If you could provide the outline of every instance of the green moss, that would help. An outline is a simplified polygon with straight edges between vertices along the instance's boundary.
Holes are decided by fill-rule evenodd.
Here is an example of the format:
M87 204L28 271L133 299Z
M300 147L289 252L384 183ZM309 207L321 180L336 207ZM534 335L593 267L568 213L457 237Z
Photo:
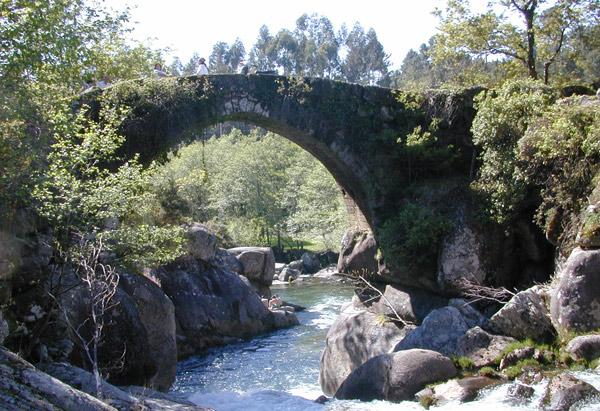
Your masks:
M493 368L489 366L485 366L478 370L477 375L484 377L494 378L498 377L498 375L497 371Z
M471 370L475 368L475 364L471 358L465 356L457 357L453 355L451 358L455 366L460 369L467 370Z

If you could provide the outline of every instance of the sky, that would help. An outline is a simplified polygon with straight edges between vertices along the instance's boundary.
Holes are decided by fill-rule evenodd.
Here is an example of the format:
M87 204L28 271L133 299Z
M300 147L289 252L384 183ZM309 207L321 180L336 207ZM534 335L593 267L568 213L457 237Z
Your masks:
M436 32L437 20L431 13L436 7L442 8L446 0L351 0L342 2L329 0L308 0L292 1L258 0L200 1L178 0L104 0L105 5L116 10L123 10L127 4L131 8L132 22L136 22L133 37L153 48L171 47L172 53L165 60L170 64L173 57L178 57L185 65L195 52L208 59L215 44L221 40L231 45L239 37L248 53L258 38L260 26L266 25L273 36L282 28L293 30L297 19L303 14L316 14L327 17L332 23L336 33L344 22L350 31L357 21L366 31L373 28L386 53L390 56L391 69L398 69L410 48L416 50Z

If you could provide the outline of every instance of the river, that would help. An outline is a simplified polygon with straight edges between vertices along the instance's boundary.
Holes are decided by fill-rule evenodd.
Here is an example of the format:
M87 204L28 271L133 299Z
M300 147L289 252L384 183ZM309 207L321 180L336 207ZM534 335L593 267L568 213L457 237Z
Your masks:
M313 401L322 394L318 381L320 358L324 348L326 332L337 316L342 305L351 301L354 288L349 284L327 281L306 276L302 285L275 284L270 288L285 301L306 306L306 310L297 313L301 325L259 337L249 341L210 350L180 362L172 393L186 398L199 405L219 411L285 411L302 410L313 411L370 410L423 410L419 403L406 401L400 404L377 401L366 403L334 400L322 405ZM534 398L526 404L506 403L506 385L482 391L476 401L462 404L454 404L432 409L441 410L537 410L547 382L543 381L534 386L535 392ZM577 373L583 379L600 389L600 378L597 372ZM600 410L598 404L579 409Z

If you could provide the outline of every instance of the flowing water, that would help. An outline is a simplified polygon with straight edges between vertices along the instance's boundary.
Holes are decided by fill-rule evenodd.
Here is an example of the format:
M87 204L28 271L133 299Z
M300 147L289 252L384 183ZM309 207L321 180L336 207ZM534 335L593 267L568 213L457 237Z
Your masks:
M186 398L199 405L219 411L282 411L305 410L311 411L372 410L423 410L419 403L406 401L400 404L377 401L366 403L355 401L340 401L334 400L322 405L313 401L322 394L318 381L320 358L324 348L326 332L337 316L342 305L351 301L353 293L352 285L306 277L302 285L275 284L270 288L286 301L306 306L306 310L297 313L301 325L258 337L250 341L210 350L181 362L172 393ZM507 385L483 390L477 400L469 403L445 405L434 410L538 410L547 381L534 385L535 395L527 404L506 403ZM595 371L576 375L600 389L600 375ZM579 409L600 410L600 405L594 404Z

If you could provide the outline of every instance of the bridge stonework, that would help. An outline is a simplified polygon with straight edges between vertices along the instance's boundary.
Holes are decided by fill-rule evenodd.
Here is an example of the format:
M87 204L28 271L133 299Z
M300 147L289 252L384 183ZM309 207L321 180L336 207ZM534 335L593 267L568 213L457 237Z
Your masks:
M431 93L427 99L411 99L411 95L380 87L367 87L324 79L287 77L266 75L208 75L158 79L147 79L115 86L103 92L109 103L131 107L131 115L120 130L127 138L122 152L128 157L138 153L143 161L149 161L195 139L205 127L227 121L240 121L250 123L283 136L311 153L328 169L345 194L347 209L351 220L359 229L376 231L378 225L393 213L399 199L397 194L399 186L406 184L406 173L395 153L398 138L412 132L415 126L422 125L425 130L433 118L439 119L440 136L446 144L469 149L465 169L468 174L472 148L469 130L474 111L472 107L472 93L454 94Z

